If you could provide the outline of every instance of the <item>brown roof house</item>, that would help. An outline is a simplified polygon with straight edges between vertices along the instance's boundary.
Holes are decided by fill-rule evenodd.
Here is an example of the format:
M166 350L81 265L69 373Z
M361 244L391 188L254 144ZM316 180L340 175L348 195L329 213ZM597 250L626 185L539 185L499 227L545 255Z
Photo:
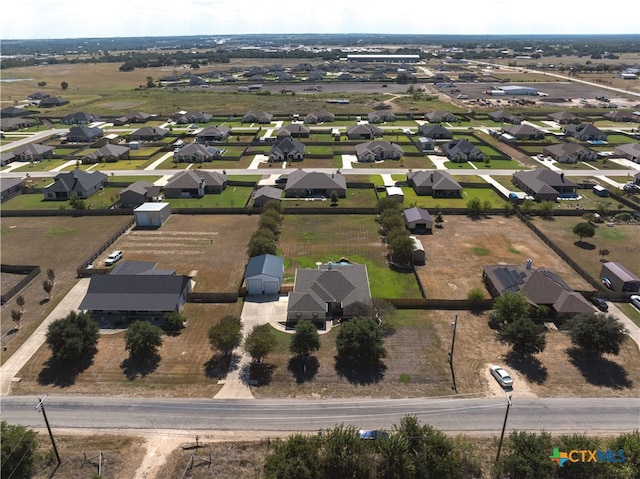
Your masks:
M54 183L43 189L45 200L67 200L74 198L86 199L106 186L108 179L107 175L99 171L93 172L88 172L79 169L75 169L71 171L60 173L54 178Z
M425 124L420 126L418 130L421 135L427 138L436 139L452 139L453 135L451 131L444 127L438 124Z
M179 124L198 123L205 123L209 122L213 119L213 115L205 112L197 111L179 111L170 118Z
M367 162L382 161L387 159L398 160L402 158L404 152L400 145L387 141L372 141L356 145L356 156L359 162Z
M564 131L567 136L572 137L584 141L606 141L607 137L607 133L603 132L592 124L582 124L578 125L568 125L564 127Z
M550 120L554 121L560 124L579 124L581 121L579 117L572 113L567 111L560 111L562 112L557 112L546 115Z
M416 194L421 196L446 197L452 197L457 198L462 196L462 187L447 171L439 170L419 170L407 173L407 178L409 186L413 187Z
M266 124L271 123L273 118L273 114L265 112L260 111L254 112L253 111L246 114L242 117L242 123L253 123Z
M512 114L510 112L503 110L497 110L499 111L492 112L488 114L488 118L494 122L503 123L508 123L518 125L522 122L522 118Z
M334 191L342 198L346 197L346 178L341 174L336 173L330 174L319 172L308 172L301 170L297 170L288 175L285 187L285 197L290 198L295 198L318 197L329 198Z
M536 128L530 125L524 124L518 124L520 125L515 125L508 128L503 128L503 133L504 133L518 140L536 140L544 138L545 134L543 131Z
M193 142L174 152L173 157L173 161L176 163L184 162L193 163L197 163L210 162L216 159L220 159L223 153L222 149L213 146L209 146L199 143Z
M637 163L640 162L640 143L631 143L617 146L614 151L616 155L629 160L633 161Z
M327 111L321 110L323 111L318 111L307 114L304 118L304 123L313 124L331 122L335 121L335 115Z
M39 120L34 118L14 117L0 117L0 129L4 132L9 131L13 131L30 127L39 123Z
M635 122L640 121L640 115L635 114L631 112L619 111L611 111L603 115L605 119L617 122Z
M169 130L163 128L157 127L143 127L133 132L129 135L129 139L134 141L151 142L160 140L164 138L170 134Z
M279 129L277 133L277 138L305 138L309 137L311 131L309 127L303 124L299 123L293 123Z
M40 161L47 158L52 158L55 147L35 143L30 143L17 147L10 152L14 155L13 161L33 162Z
M368 140L372 140L383 136L383 130L377 127L365 124L360 124L358 125L354 125L347 128L346 133L348 139L353 140L364 139Z
M126 114L114 120L113 123L116 126L120 126L131 123L144 123L149 120L156 117L157 115L145 113L138 111L134 111Z
M543 147L543 155L548 156L560 163L576 163L579 161L592 161L597 159L597 153L584 146L577 143L565 142Z
M152 184L144 180L140 180L135 182L120 192L120 202L123 208L135 208L145 203L157 201L160 197L160 187Z
M395 122L396 118L395 114L391 112L379 111L368 113L367 117L367 121L372 124L390 122Z
M301 161L304 159L305 145L289 137L285 137L278 140L272 147L269 152L269 161Z
M445 111L436 111L425 114L425 119L431 123L440 123L445 122L449 123L458 121L458 117L452 113Z
M192 170L186 170L176 174L167 182L164 188L164 196L167 198L199 198L208 193L221 193L227 186L227 178L225 174L221 174L215 171L201 170L196 171Z
M442 144L440 147L443 153L450 161L455 162L478 161L482 161L485 159L486 155L473 144L465 139L458 139Z
M522 294L533 307L547 306L550 310L554 317L569 317L582 313L589 313L595 310L582 295L573 291L559 275L552 270L546 269L531 269L531 263L528 259L525 265L491 265L483 267L483 280L492 297L496 297L507 291Z
M556 201L559 195L564 195L575 194L577 185L571 181L565 178L564 173L559 173L545 168L526 171L519 171L513 174L512 179L512 183L525 192L533 197L537 201L547 200Z
M72 143L89 143L97 140L103 137L104 133L102 129L95 127L79 126L75 126L70 128L69 132L66 135L66 141Z
M329 263L321 266L316 269L298 269L295 274L294 289L289 295L287 310L287 322L296 322L306 318L317 324L324 326L327 321L350 318L362 311L362 306L371 307L371 296L366 266L353 264L342 265Z

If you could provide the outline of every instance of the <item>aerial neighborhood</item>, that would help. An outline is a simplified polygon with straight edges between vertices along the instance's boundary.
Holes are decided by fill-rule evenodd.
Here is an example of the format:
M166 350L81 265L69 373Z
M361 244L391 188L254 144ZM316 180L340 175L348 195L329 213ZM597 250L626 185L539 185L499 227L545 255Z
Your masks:
M185 63L124 69L97 63L101 75L91 87L69 76L59 88L48 64L14 74L35 78L2 86L0 167L2 246L2 395L33 395L42 389L67 394L234 399L260 398L289 399L460 397L519 398L638 397L640 389L640 85L627 68L618 74L586 71L577 83L575 68L517 51L506 60L474 61L455 50L415 54L354 50L336 59L309 58L247 57L241 61ZM76 368L63 367L66 352L53 346L55 320L96 322L95 344ZM99 96L101 83L135 74L130 90ZM320 339L315 347L296 349L294 340L308 325ZM158 335L140 351L132 340L136 335ZM30 335L45 338L22 359ZM593 339L598 328L607 329L607 342ZM263 44L243 50L275 54Z

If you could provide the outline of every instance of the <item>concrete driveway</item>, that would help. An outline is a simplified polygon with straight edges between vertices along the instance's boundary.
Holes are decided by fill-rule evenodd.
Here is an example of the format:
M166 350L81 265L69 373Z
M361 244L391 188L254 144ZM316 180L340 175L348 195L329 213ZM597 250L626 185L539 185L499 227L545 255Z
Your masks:
M640 349L640 327L637 325L629 318L612 302L608 301L608 313L614 316L619 319L624 326L628 331L628 335L637 345Z

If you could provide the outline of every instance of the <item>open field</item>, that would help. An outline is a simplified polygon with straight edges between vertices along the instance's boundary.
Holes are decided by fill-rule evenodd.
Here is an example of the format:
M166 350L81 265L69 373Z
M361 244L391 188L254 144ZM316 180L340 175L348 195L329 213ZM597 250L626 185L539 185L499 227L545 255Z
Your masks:
M2 307L2 346L7 348L7 352L2 355L3 360L15 351L76 282L76 268L100 246L129 220L129 217L58 217L2 218L0 240L2 244L2 263L20 265L39 265L42 273L37 277L19 293L25 298L25 307L20 330L13 330L14 323L10 319L10 311L17 308L15 297ZM42 281L47 278L46 272L50 267L55 273L55 282L50 301L46 301L47 296L42 287Z
M157 262L160 269L176 269L179 274L192 275L195 282L194 292L237 292L242 282L247 259L246 250L251 234L257 229L259 215L172 215L160 230L134 230L123 236L96 262L101 265L111 249L121 249L124 253L124 259Z
M533 234L515 217L508 218L496 216L490 219L474 220L466 216L445 215L442 229L434 228L432 235L417 236L422 242L426 252L427 259L425 265L416 267L427 297L446 299L466 299L468 291L473 288L485 289L482 280L482 266L493 264L524 264L528 258L532 259L534 267L549 268L557 272L574 290L590 290L589 285L583 280L547 246Z

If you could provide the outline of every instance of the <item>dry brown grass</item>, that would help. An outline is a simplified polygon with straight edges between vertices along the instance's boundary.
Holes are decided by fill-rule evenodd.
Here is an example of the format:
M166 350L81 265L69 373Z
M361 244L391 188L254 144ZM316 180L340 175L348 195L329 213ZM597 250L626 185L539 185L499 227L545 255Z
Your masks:
M428 298L465 299L469 290L473 288L485 289L482 280L482 266L494 264L524 264L527 258L532 258L534 267L552 268L574 289L580 290L589 289L589 285L572 270L564 261L539 239L519 220L515 217L508 218L495 216L490 219L473 220L467 216L445 216L444 229L434 229L433 235L419 236L427 254L426 265L418 267L418 273Z

